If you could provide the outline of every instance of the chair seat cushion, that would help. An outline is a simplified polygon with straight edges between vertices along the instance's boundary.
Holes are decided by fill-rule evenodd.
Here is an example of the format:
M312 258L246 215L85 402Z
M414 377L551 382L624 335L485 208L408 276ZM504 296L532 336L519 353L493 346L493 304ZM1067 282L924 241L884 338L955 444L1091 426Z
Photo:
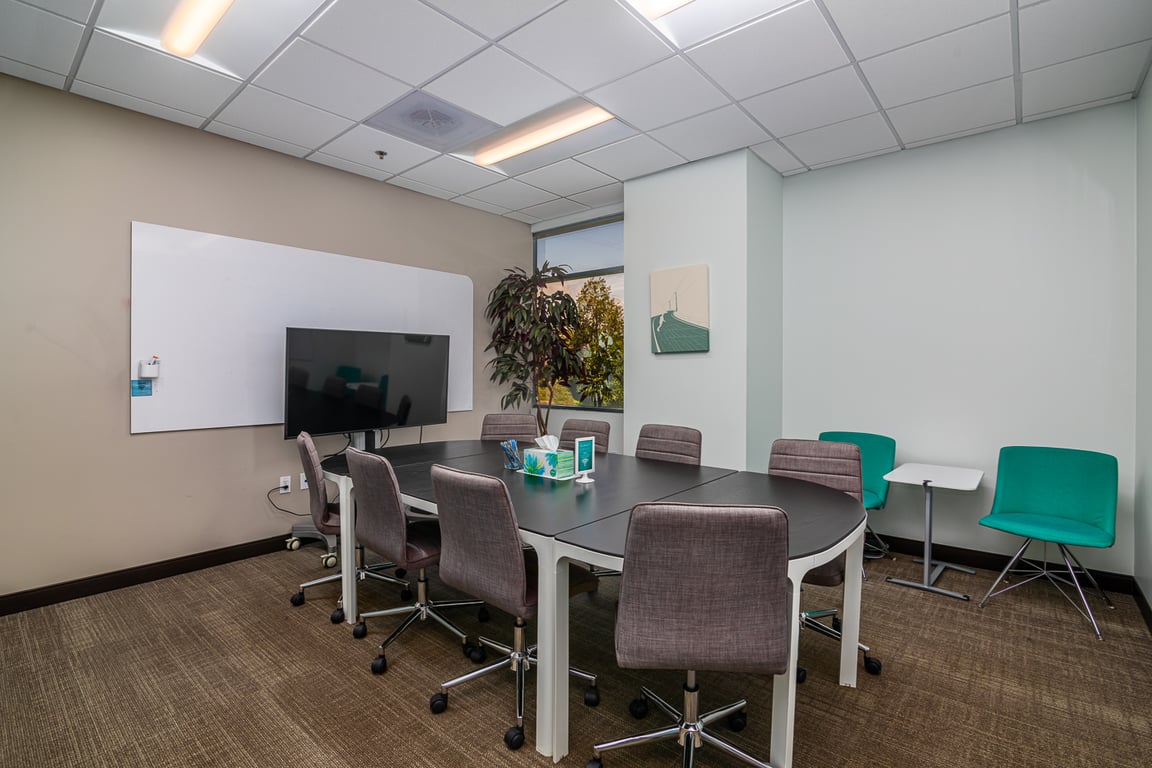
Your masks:
M883 508L883 504L876 493L865 489L862 493L862 502L866 510L873 510Z
M315 526L320 533L327 535L340 535L340 506L338 502L329 502L326 506L324 511L320 520L313 520Z
M988 515L979 520L980 525L1028 538L1068 545L1101 548L1111 547L1114 542L1114 535L1095 526L1081 521L1052 516L1029 513L1000 512Z
M407 542L404 563L397 563L398 566L411 569L425 568L438 562L441 549L441 535L438 523L433 520L422 520L418 521L409 521L406 534Z

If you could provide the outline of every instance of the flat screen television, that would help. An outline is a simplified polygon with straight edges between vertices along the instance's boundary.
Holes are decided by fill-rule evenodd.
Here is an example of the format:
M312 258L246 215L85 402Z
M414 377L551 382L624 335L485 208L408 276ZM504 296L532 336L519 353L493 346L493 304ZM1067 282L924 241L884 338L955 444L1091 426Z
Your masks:
M316 436L445 423L447 419L449 336L439 335L291 327L286 329L284 420L284 439L294 439L302 430Z

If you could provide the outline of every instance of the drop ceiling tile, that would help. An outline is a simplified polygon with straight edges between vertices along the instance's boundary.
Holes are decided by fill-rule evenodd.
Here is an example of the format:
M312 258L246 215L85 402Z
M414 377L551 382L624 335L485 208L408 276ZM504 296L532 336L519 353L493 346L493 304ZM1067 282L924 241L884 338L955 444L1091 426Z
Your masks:
M735 105L729 106L652 131L648 135L667 146L690 161L706 158L762 142L771 138L766 132Z
M562 4L509 35L500 43L503 47L532 64L550 73L575 90L585 91L648 66L668 56L672 51L666 43L613 0L582 0Z
M935 137L958 133L983 126L1001 123L1015 118L1015 89L1012 77L1003 79L887 110L887 113L894 128L905 143L918 142Z
M1063 61L1152 38L1152 3L1147 0L1108 0L1108 13L1101 13L1100 2L1092 0L1049 0L1051 1L1022 9L1019 14L1021 70L1026 71Z
M743 99L845 65L848 59L821 13L812 2L806 2L767 17L747 26L697 47L688 52L689 57L734 98Z
M1098 100L1132 93L1148 59L1152 43L1144 42L1023 73L1022 87L1024 115L1031 116Z
M756 145L750 148L757 156L779 173L784 174L804 169L804 164L800 162L785 148L775 141L771 141Z
M490 47L426 85L422 90L500 125L506 126L566 100L576 94L570 89L498 48Z
M470 207L490 213L501 215L508 213L509 209L487 203L483 201L467 196L461 196L452 198L452 202Z
M853 54L859 60L864 59L967 26L1009 12L1009 0L880 0L825 0L825 5Z
M405 84L366 66L302 39L297 38L253 81L260 87L356 121L362 120L407 93L411 89Z
M76 76L79 80L203 117L211 116L241 83L237 80L147 47L96 31L91 38Z
M879 156L899 151L899 147L894 146L867 152L860 154L829 161L813 165L812 170L818 169Z
M538 217L532 216L519 212L513 212L505 215L507 217L531 225L539 223L542 220Z
M0 58L0 73L28 80L45 86L62 89L66 81L65 75L52 72L8 59Z
M877 111L877 107L858 76L854 67L848 66L750 98L742 103L749 113L777 137L786 136Z
M542 167L592 149L610 144L637 134L634 129L617 120L611 120L560 140L501 162L495 167L510 176L517 176L530 170Z
M300 158L309 152L309 148L304 147L237 127L215 122L208 125L205 129L209 132L285 154Z
M730 100L684 59L677 55L587 94L589 98L619 118L642 130L650 130L727 104Z
M451 156L443 155L402 174L408 179L450 191L456 195L467 194L479 188L493 184L506 178L501 174Z
M205 122L205 118L128 95L78 80L75 80L69 92L82 96L153 116L161 119L188 126L198 128Z
M796 0L695 0L654 21L654 25L680 48L687 48L713 36L776 10Z
M514 179L507 179L474 191L469 196L478 200L510 210L516 210L555 199L557 195Z
M1010 20L1006 17L1000 17L862 62L860 67L883 107L891 107L1013 75L1013 70Z
M526 183L557 195L566 197L612 183L616 180L573 159L566 159L554 164L522 174L516 178ZM518 209L524 206L510 206Z
M646 135L638 135L619 142L578 155L575 159L621 181L639 177L682 164L684 159Z
M809 167L847 158L860 156L897 147L896 139L882 117L877 113L794 135L781 142L800 160Z
M349 161L343 158L321 152L313 152L307 156L306 160L380 181L386 180L393 175L381 169Z
M623 183L616 182L588 191L569 195L570 199L592 208L597 208L623 202L624 198Z
M318 148L355 124L351 121L288 98L254 86L247 86L215 118L214 123L221 123L308 148Z
M395 176L385 182L390 184L423 194L442 199L448 200L458 196L455 193L445 190L407 178L403 176Z
M83 23L87 21L96 0L27 0L28 4L35 6Z
M905 148L909 149L950 140L987 132L1016 125L1015 117L1011 120L985 125L980 127L918 141L905 143Z
M7 59L61 75L69 74L83 34L84 26L44 11L9 0L0 0L0 55Z
M511 3L507 0L426 0L432 5L461 22L491 39L495 39L524 24L560 2L560 0L515 0Z
M1072 106L1035 114L1031 115L1025 115L1021 121L1025 123L1085 110L1130 100L1131 96L1126 94L1079 104Z
M413 85L419 85L480 49L486 44L484 39L417 0L390 0L386 3L375 0L339 0L305 30L303 37Z
M370 166L388 174L398 174L437 157L440 153L367 126L359 125L322 146L321 151L326 154L335 156L354 163ZM384 151L388 153L382 158L376 156L376 151Z
M520 212L529 216L536 217L540 220L547 220L580 213L588 210L588 207L574 201L563 198L522 209Z

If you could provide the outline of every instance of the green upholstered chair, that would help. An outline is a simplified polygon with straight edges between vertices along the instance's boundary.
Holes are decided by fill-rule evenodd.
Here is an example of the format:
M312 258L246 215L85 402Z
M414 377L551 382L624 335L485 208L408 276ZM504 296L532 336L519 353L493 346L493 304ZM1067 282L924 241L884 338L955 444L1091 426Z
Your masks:
M979 603L982 608L991 597L1042 577L1048 579L1081 613L1091 624L1098 638L1101 634L1077 574L1083 574L1110 608L1115 607L1097 582L1069 550L1069 546L1108 548L1114 544L1118 481L1117 459L1109 454L1074 449L1030 446L1006 446L1000 450L995 494L992 510L978 522L987 527L1024 537L1025 541ZM1022 557L1033 540L1045 542L1044 558L1039 564ZM1057 544L1065 567L1049 565L1047 558L1047 543ZM1027 577L994 592L1010 573L1023 573ZM1064 586L1074 587L1080 601L1080 605L1065 591ZM1015 568L1019 561L1025 567Z
M826 431L819 434L819 440L852 443L860 447L863 481L863 497L862 501L867 512L883 509L886 503L890 483L883 477L894 468L896 443L894 439L884 435L862 432L836 431ZM888 554L889 546L868 526L867 533L865 555L874 559Z

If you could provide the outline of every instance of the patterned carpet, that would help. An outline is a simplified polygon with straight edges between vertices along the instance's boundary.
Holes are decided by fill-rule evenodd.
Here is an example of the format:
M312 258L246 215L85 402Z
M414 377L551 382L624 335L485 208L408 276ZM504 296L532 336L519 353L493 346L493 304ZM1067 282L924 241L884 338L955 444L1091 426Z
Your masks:
M439 682L473 667L447 632L433 623L415 626L390 648L388 672L374 677L368 666L395 619L375 619L366 640L353 639L350 627L328 621L338 591L335 583L310 589L305 605L293 609L288 600L297 583L320 573L318 548L304 547L0 618L2 726L0 765L51 768L343 766L546 766L551 762L534 751L531 703L525 748L511 753L500 739L513 718L511 674L490 676L453 690L449 711L433 717L427 705ZM835 766L1146 766L1152 764L1152 639L1132 597L1114 594L1117 609L1097 611L1105 640L1097 641L1084 620L1049 586L1036 583L994 599L987 608L885 583L884 575L918 579L920 567L906 557L868 563L862 636L885 665L878 678L861 673L857 690L838 687L833 643L810 632L802 633L800 655L809 677L798 689L795 759L797 768ZM572 692L572 752L560 765L584 766L593 743L655 726L658 713L637 724L626 710L641 680L676 704L682 679L678 672L644 673L621 670L614 665L612 634L617 579L605 578L598 593L572 599L572 663L601 674L601 706L584 708L577 685ZM772 680L701 672L701 707L708 709L744 696L749 700L749 727L731 739L766 759ZM659 744L609 753L606 768L680 764L674 745ZM940 584L981 597L994 574L947 572ZM399 603L395 587L365 582L360 597L365 610ZM511 639L510 620L496 611L482 632L502 641ZM806 607L836 606L836 591L805 588ZM736 766L736 760L707 747L697 755L700 766ZM482 628L467 609L453 616L471 634ZM433 577L433 597L453 597Z

